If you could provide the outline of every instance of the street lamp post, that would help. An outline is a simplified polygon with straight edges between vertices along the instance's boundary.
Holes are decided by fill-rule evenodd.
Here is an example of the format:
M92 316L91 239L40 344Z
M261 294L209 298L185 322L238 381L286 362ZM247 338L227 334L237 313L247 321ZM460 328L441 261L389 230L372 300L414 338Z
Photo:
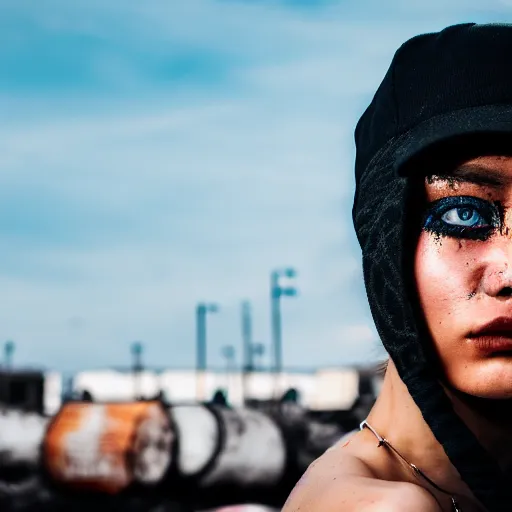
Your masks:
M294 286L286 285L282 285L281 280L284 278L290 280L296 277L297 274L294 268L285 268L287 269L276 270L271 273L270 280L271 314L272 340L274 361L273 362L273 371L277 374L281 373L283 365L282 358L282 337L281 314L281 307L280 303L281 297L292 297L297 295L297 290Z
M262 368L262 359L264 355L265 351L265 345L262 343L256 342L258 343L252 343L251 350L251 361L252 367L254 371L261 370Z
M252 325L251 304L247 301L243 301L241 308L241 317L242 335L243 345L242 378L242 403L245 404L247 396L247 385L248 375L254 370L253 357Z
M243 360L244 370L248 372L253 371L252 350L252 319L251 304L247 301L243 301L241 308L241 323L242 329L243 351Z
M204 391L202 383L203 375L207 368L207 336L206 317L208 313L214 313L218 311L218 305L211 303L199 303L196 307L196 395L198 400L204 400Z
M136 400L140 399L142 397L141 374L143 367L142 357L143 351L143 346L140 340L132 343L131 347L131 351L133 359L132 366L133 377L134 391L134 396Z
M12 364L13 354L15 350L15 344L12 340L7 340L4 345L4 358L3 365L5 372L9 372L12 368ZM6 377L0 375L0 407L6 407L6 405L9 400L9 392L8 381Z
M13 341L9 340L5 342L4 349L4 365L6 369L11 369L12 366L13 354L15 350L15 344Z
M222 348L221 352L226 362L226 390L227 398L231 397L231 401L232 399L233 393L231 393L231 374L234 373L235 367L235 347L232 345L227 345Z

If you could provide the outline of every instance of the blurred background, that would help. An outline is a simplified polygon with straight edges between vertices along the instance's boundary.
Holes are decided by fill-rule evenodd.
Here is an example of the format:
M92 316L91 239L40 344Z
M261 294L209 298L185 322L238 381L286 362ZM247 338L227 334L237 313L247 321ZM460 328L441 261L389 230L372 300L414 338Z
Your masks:
M47 422L69 403L96 404L158 401L168 408L181 405L257 410L278 422L295 414L281 404L291 402L302 411L299 422L334 427L310 454L311 460L360 421L377 395L381 379L376 365L385 360L366 302L358 246L352 227L354 127L385 73L397 47L409 37L460 22L512 22L511 0L433 0L413 3L400 0L73 0L3 0L0 8L0 398L5 417L0 433L19 432L30 414L40 418L36 446L47 436ZM310 461L307 457L295 467L274 502L276 508ZM13 508L18 502L11 484L2 491ZM9 467L4 476L6 483L14 471Z

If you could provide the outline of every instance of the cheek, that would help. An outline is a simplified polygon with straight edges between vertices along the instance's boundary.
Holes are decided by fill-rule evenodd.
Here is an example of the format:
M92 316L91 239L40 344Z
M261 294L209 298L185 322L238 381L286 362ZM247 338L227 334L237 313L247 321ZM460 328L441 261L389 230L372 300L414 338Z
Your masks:
M415 256L415 267L414 271L419 299L437 355L447 382L460 391L476 396L492 398L512 398L512 363L510 358L484 357L473 349L467 338L468 333L477 325L496 316L498 307L504 307L485 291L492 288L491 276L500 273L495 270L506 264L507 253L500 248L499 241L490 241L482 242L444 238L439 239L423 231L419 239Z
M474 268L478 258L472 247L473 242L462 241L446 238L439 238L426 232L422 232L418 242L415 258L415 276L420 302L430 329L435 340L438 339L439 329L450 329L455 315L459 318L467 307L468 300L473 296L477 281Z

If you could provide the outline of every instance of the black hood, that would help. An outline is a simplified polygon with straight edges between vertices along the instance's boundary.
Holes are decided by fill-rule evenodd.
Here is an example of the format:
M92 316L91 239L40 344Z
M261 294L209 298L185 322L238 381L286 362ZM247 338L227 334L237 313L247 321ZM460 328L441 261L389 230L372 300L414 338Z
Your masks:
M420 230L416 206L422 201L418 163L447 157L461 159L492 151L510 151L512 143L512 69L509 62L512 51L512 26L463 24L448 28L438 33L422 35L409 40L398 50L384 79L370 105L361 118L356 129L356 189L353 218L363 257L364 278L370 306L380 337L422 415L449 458L473 493L490 512L510 510L512 506L512 484L453 409L451 402L440 384L438 366L433 347L418 300L413 273L414 252Z

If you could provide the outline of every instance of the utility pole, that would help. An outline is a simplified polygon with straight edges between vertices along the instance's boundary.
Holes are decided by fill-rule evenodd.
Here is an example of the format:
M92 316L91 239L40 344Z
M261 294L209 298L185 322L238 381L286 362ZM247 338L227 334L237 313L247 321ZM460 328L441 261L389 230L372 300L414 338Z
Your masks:
M4 349L4 364L5 368L9 370L12 368L13 356L15 349L15 344L13 341L9 340L5 342Z
M254 371L253 354L254 353L252 335L252 317L251 306L248 301L243 301L241 309L241 321L242 331L243 351L242 384L242 402L245 406L247 396L248 375Z
M273 371L275 379L275 394L279 393L278 384L279 378L283 368L282 330L281 319L281 297L293 297L297 295L297 289L292 285L280 283L282 279L290 280L294 279L297 274L294 268L287 268L272 271L270 277L271 322L272 345L273 351Z
M283 270L276 270L271 273L270 280L271 317L272 342L273 348L273 372L280 373L283 367L282 333L281 318L281 296L293 297L297 295L297 289L293 286L282 286L280 282L282 278L292 279L296 277L296 271L292 268L288 268Z
M234 372L235 366L235 347L232 345L227 345L223 347L221 352L226 361L226 393L228 402L233 400L233 394L231 388L231 376Z
M8 383L9 379L8 373L12 368L12 364L13 354L15 350L15 344L12 340L7 340L4 345L4 358L3 367L4 371L2 376L0 373L0 407L5 407L9 400L9 387Z
M208 313L213 313L217 312L219 308L217 304L209 303L199 303L196 307L196 396L197 400L201 401L205 399L204 394L204 374L207 368L207 331L206 318Z
M131 350L132 355L133 359L132 364L132 369L134 389L134 398L137 400L141 399L142 397L141 373L143 369L142 355L144 349L142 343L138 341L132 343Z

